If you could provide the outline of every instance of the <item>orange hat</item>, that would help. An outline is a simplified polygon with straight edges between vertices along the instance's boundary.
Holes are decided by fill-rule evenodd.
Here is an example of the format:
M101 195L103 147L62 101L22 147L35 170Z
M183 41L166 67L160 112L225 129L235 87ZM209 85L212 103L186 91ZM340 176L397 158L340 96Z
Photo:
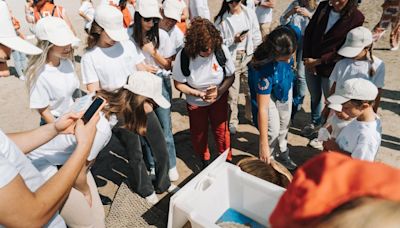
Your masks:
M292 183L288 186L287 190L280 199L270 218L270 224L274 227L303 227L332 212L334 209L343 204L363 196L368 196L396 201L400 201L400 170L388 166L380 163L375 163L353 159L347 156L333 152L328 152L320 155L310 160L297 171L293 179Z

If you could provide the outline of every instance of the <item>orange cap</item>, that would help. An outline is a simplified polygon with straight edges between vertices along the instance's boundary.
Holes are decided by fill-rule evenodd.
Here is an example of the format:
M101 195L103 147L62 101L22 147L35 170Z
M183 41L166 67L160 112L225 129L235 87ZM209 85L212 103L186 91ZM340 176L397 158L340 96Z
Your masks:
M292 182L280 199L270 218L270 224L274 227L303 227L332 212L334 209L343 204L363 196L368 196L396 201L400 201L400 170L393 168L381 163L375 163L353 159L347 156L333 152L328 152L320 155L312 159L297 170Z

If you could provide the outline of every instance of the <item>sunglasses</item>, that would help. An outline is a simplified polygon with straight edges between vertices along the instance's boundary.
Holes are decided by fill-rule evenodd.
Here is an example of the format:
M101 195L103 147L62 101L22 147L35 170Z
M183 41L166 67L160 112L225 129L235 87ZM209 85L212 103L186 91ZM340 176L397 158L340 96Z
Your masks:
M227 3L230 4L231 4L235 2L236 3L240 3L242 1L240 0L233 0Z
M161 20L158 18L143 18L144 21L147 22L153 21L153 23L157 23Z

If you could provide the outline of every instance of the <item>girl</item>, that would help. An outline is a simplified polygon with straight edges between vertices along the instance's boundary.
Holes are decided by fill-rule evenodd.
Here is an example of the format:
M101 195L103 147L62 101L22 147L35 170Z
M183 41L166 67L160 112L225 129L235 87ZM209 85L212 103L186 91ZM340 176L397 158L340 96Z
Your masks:
M191 27L188 30L184 49L180 51L177 55L173 71L173 76L176 89L186 94L187 106L189 117L191 138L194 150L201 156L204 169L210 162L210 152L208 148L208 127L210 123L217 145L218 152L222 153L228 149L230 150L230 135L228 129L228 116L227 91L233 82L234 64L227 47L222 44L222 38L219 32L210 21L201 18L197 18L192 21ZM225 56L226 62L221 66L219 60L215 53ZM231 151L228 156L229 161L231 158Z
M87 32L85 33L89 33L89 30L94 19L95 10L94 9L92 2L92 0L82 0L81 2L81 6L79 9L79 14L85 21L84 30Z
M72 96L75 90L79 88L79 81L76 74L72 60L73 54L73 50L71 46L77 39L67 25L62 19L54 17L46 17L38 21L35 30L38 41L37 46L43 50L43 55L33 56L29 61L26 73L27 79L27 84L30 96L30 108L37 110L41 116L41 124L54 122L56 118L63 114L73 102Z
M258 74L257 96L258 112L258 125L260 133L259 150L259 155L261 160L270 163L271 154L277 161L281 163L290 170L294 170L297 166L289 157L289 150L287 146L287 138L289 127L291 113L292 99L292 90L293 72L289 62L293 54L296 50L297 43L295 33L289 28L285 26L280 26L271 32L268 37L257 49L254 55L254 59L252 63ZM280 152L275 152L275 147L279 145Z
M238 114L238 104L240 87L243 87L245 92L246 104L246 112L245 116L251 120L250 102L247 85L248 71L247 65L251 59L255 49L262 41L261 35L256 15L253 11L241 4L240 1L230 0L225 0L219 12L215 18L215 25L218 30L220 30L224 43L230 51L233 59L235 60L235 80L229 91L229 95L231 114L230 116L229 127L231 133L235 134L239 123Z
M155 73L163 79L163 83L162 92L165 98L170 101L172 97L171 83L170 74L172 58L176 53L171 41L167 32L159 28L159 22L162 17L160 13L159 5L157 0L148 0L144 1L139 1L136 3L137 7L134 18L134 30L133 39L136 45L143 53L145 57L144 63L157 69L152 73ZM179 176L176 167L176 151L172 132L171 113L170 108L166 109L160 107L154 110L159 119L164 132L164 136L167 143L170 162L170 174L172 180L177 180Z

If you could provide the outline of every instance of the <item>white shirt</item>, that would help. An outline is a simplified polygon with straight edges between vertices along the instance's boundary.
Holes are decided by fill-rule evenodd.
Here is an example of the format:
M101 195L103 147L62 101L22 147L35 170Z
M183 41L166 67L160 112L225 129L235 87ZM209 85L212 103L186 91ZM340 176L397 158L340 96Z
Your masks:
M382 60L376 57L372 57L374 58L374 64L367 60L356 60L348 58L343 59L337 62L331 74L330 79L332 82L336 82L336 88L344 87L344 82L349 79L356 78L362 78L370 81L375 84L379 88L383 88L384 84L385 74L385 66ZM369 73L371 66L371 64L376 74L370 77Z
M27 158L13 142L0 130L0 188L4 187L14 180L17 175L19 174L30 191L34 192L38 189L45 183L45 179L43 177ZM62 228L66 227L66 226L62 218L57 213L50 221L47 225L47 227L58 227ZM33 208L36 205L32 205ZM0 227L4 227L1 224Z
M325 32L325 34L333 27L340 18L340 13L334 12L336 11L331 10L329 14L329 17L327 25Z
M234 34L240 34L242 31L249 30L248 32L251 32L249 24L246 22L247 20L246 16L243 10L238 14L231 14L229 15L231 22L231 23L233 26ZM248 33L246 37L242 42L241 42L237 44L237 46L236 50L245 50L246 48L246 44L248 36Z
M272 8L268 8L260 6L257 6L256 11L257 19L258 17L258 22L261 24L267 23L271 23L272 21L273 16L273 12ZM267 2L270 0L261 0L261 2Z
M336 139L336 142L340 148L340 149L350 153L353 158L370 161L374 161L376 155L378 151L381 141L381 131L382 133L381 121L377 116L375 121L369 122L361 122L355 119L343 129Z
M331 137L333 138L337 138L340 133L344 127L345 127L354 119L349 120L345 120L341 119L333 112L333 114L328 117L327 123L329 123L330 124L332 128Z
M159 29L159 47L157 50L159 54L165 58L169 58L176 54L176 51L174 46L173 45L167 32L161 29ZM162 69L162 68L149 53L145 52L143 52L143 53L145 57L145 63L151 65L156 66L160 69Z
M302 31L302 35L304 35L305 30L310 20L308 17L295 13L285 19L284 16L285 15L294 8L296 2L297 4L298 2L298 0L294 0L283 13L280 19L280 23L283 25L285 25L289 23L291 23L296 26ZM306 9L311 13L313 14L316 11L314 10L316 9L312 10L308 8L304 8Z
M246 0L246 7L254 11L256 10L255 4L254 0Z
M79 7L79 12L81 12L85 15L91 19L89 21L85 19L85 27L86 29L90 29L92 23L94 19L95 10L92 3L89 1L83 1L80 8Z
M118 42L114 45L112 47L106 48L95 47L84 54L81 60L81 66L82 80L84 84L88 84L96 82L100 82L100 88L110 91L120 88L126 83L129 75L136 71L136 65L144 61L144 57L141 51L137 49L133 42L129 40L126 41Z
M45 179L50 179L57 171L57 166L62 165L66 162L71 155L75 149L77 144L75 136L73 135L60 134L45 144L28 154L28 158L32 161L32 163L41 173ZM103 113L100 113L100 119L96 126L97 130L91 150L87 160L90 161L96 158L98 154L106 145L109 141L112 134L111 130L117 122L116 117L112 116L110 119L110 121L105 118Z
M47 64L42 69L37 77L37 81L33 86L30 92L30 108L35 109L45 108L48 106L52 114L57 117L61 116L69 107L73 102L72 96L75 90L79 88L79 81L75 73L73 64L70 60L62 59L58 67L54 67Z
M208 1L206 0L190 0L189 2L190 18L191 20L196 17L201 17L210 20L211 16L210 15L210 11L208 5Z
M219 86L222 82L224 78L223 69L218 63L214 53L207 57L198 56L194 59L190 59L189 69L191 73L189 77L185 77L182 73L181 68L181 50L176 57L175 64L173 68L173 79L177 81L183 83L187 83L191 87L198 90L206 90L210 86L214 85ZM225 54L227 60L225 68L226 72L226 76L233 76L235 69L234 63L227 47L223 45L222 47ZM189 104L199 106L207 106L210 104L197 97L196 97L187 94L186 99Z
M182 49L184 45L184 35L182 31L175 25L168 33L170 37L170 41L172 45L173 49L174 55Z
M102 4L106 4L110 5L111 4L115 5L119 5L120 0L102 0L101 3Z

